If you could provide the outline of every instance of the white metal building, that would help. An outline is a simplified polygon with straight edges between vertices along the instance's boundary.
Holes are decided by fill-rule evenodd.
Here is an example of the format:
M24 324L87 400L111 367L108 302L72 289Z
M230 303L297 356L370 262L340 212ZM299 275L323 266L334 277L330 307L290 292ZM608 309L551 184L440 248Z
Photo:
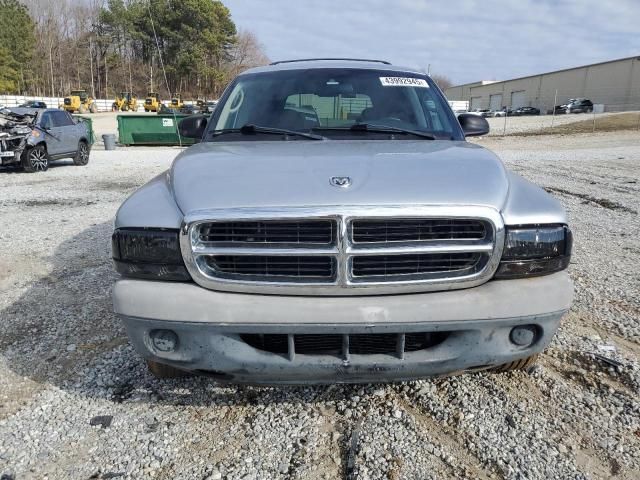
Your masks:
M498 110L503 107L518 108L524 106L532 106L540 109L543 113L553 109L554 105L563 104L572 98L588 98L595 104L604 104L604 111L617 111L640 110L640 56L631 57L502 81L482 81L451 87L444 91L449 101L469 101L469 110L484 109Z

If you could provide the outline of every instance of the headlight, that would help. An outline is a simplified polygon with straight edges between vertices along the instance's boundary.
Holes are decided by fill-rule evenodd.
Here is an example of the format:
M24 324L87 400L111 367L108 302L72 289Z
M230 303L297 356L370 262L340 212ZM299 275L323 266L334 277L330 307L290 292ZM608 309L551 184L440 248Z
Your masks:
M156 229L116 229L112 237L112 252L116 270L125 277L174 281L190 281L191 278L187 271L182 258L180 250L178 230Z
M517 278L550 274L567 268L570 260L572 244L572 237L571 232L567 226L536 226L532 227L507 227L506 232L505 246L500 264L494 278Z

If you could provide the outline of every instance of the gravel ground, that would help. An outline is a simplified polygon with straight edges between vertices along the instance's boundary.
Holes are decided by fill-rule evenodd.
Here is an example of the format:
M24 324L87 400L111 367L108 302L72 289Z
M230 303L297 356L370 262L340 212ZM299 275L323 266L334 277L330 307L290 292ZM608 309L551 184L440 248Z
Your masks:
M529 116L507 117L505 129L505 117L487 118L491 128L489 136L497 136L525 133L538 131L544 128L549 128L553 126L558 126L586 120L593 120L594 114L583 113L581 114L561 114L554 117L551 115ZM598 125L598 121L610 115L614 115L617 113L603 113L595 115L596 125L596 132Z
M175 478L190 479L287 479L594 478L640 479L640 268L638 261L640 250L640 137L633 132L602 135L484 138L477 141L499 153L510 167L548 189L567 206L575 236L575 253L570 270L576 285L576 300L551 346L531 371L497 375L483 373L389 385L343 386L304 388L222 387L203 377L160 382L148 374L111 311L110 289L116 277L111 268L109 240L112 219L120 202L135 188L166 168L179 149L155 148L120 149L114 152L95 150L87 167L59 166L39 175L0 170L0 373L0 478L5 479Z

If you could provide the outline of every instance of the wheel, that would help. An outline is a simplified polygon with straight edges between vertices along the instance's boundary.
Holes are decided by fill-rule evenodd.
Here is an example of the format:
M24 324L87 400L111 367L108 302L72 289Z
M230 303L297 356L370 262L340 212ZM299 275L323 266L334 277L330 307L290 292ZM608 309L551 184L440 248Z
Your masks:
M521 370L525 370L534 364L535 364L538 358L538 354L536 354L531 356L505 364L499 365L488 370L495 373L501 373L505 372Z
M90 113L94 114L97 113L97 107L95 103L92 103L89 108Z
M78 148L75 156L73 159L74 164L78 166L84 166L89 162L90 148L86 141L82 140L78 143Z
M87 111L85 106L84 105L80 105L78 109L78 113L83 114L85 114Z
M30 173L38 171L46 171L48 168L48 155L46 149L43 145L38 145L23 152L22 164L24 171Z
M163 379L174 378L181 378L190 376L189 373L171 366L153 361L149 360L146 360L147 366L149 371L157 378Z

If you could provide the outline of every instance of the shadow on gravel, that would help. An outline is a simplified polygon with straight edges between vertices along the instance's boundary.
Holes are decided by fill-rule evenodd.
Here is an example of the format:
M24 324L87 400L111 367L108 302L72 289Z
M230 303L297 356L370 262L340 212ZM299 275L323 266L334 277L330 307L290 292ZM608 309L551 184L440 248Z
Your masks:
M50 260L51 272L28 286L26 292L0 313L0 354L14 373L42 384L51 384L70 393L83 396L108 400L119 403L128 401L182 405L253 405L285 402L289 403L312 402L349 398L358 391L360 395L375 392L376 386L263 387L223 386L204 376L173 380L158 380L149 373L143 361L129 344L124 329L112 311L111 288L118 275L112 269L110 245L111 221L91 227L60 245Z
M23 168L17 164L10 164L8 165L0 166L0 174L9 173L18 173L28 175L35 175L37 176L42 175L42 172L28 173L24 172ZM49 169L54 169L59 167L68 166L74 166L72 159L62 159L49 162Z

